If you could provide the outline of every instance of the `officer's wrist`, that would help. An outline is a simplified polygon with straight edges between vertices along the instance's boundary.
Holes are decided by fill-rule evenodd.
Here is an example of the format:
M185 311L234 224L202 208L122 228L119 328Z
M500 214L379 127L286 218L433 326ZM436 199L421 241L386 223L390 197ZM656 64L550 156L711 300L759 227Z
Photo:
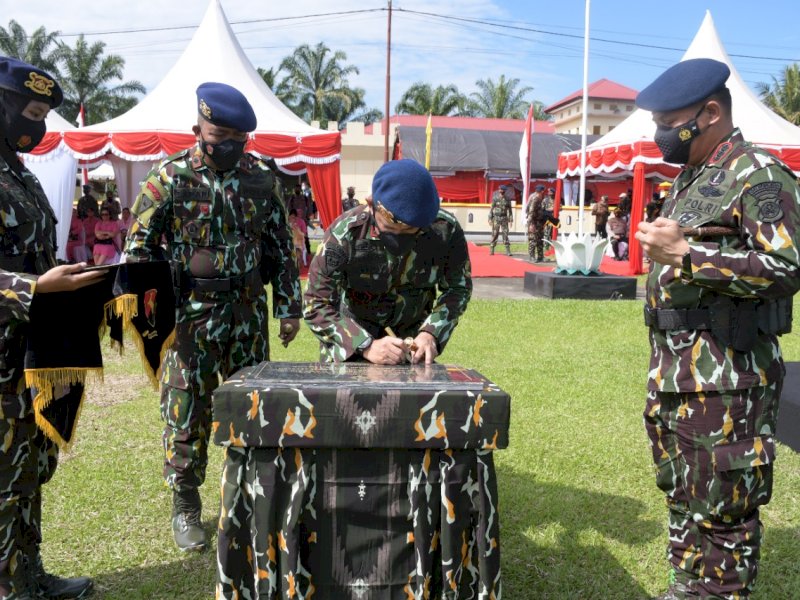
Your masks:
M370 336L368 336L365 341L360 344L355 350L355 354L360 355L358 356L363 356L364 352L368 350L368 349L372 344L375 339Z

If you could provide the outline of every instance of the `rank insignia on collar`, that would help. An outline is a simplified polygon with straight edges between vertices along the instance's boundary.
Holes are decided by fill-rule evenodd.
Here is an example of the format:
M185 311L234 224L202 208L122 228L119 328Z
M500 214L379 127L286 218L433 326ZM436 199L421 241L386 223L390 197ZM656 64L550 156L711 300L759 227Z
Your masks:
M727 156L727 155L732 149L734 145L730 142L722 142L717 148L710 159L709 164L717 163Z
M757 184L748 189L748 193L757 199L757 204L759 211L758 217L761 222L766 223L773 223L778 221L783 218L783 211L780 203L779 194L782 188L782 183L775 181L770 181Z
M36 72L29 72L29 79L25 81L24 86L30 89L35 93L47 96L52 96L52 88L56 85L54 81Z
M199 109L201 113L205 118L210 119L212 115L211 109L203 99L201 99L199 105Z

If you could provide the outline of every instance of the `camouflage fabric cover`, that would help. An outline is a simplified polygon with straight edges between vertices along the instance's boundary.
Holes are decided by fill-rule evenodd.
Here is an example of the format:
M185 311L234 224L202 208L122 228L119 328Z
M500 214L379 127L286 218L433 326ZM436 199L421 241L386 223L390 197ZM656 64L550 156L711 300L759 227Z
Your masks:
M694 169L686 169L679 174L664 205L662 215L687 226L720 225L738 228L740 235L712 239L690 239L691 273L682 274L680 269L652 263L647 282L647 304L659 308L694 308L706 306L721 295L742 299L773 299L793 295L800 287L798 241L800 191L793 173L774 156L745 142L737 129L729 139L721 143L706 164ZM741 389L775 382L783 375L784 369L777 337L762 334L751 352L734 352L722 345L709 330L667 331L650 328L652 350L648 389L670 392L691 392Z
M377 339L386 335L385 327L391 327L398 337L415 336L424 330L437 338L439 353L443 351L460 317L466 309L472 290L469 256L463 230L451 214L441 210L432 225L418 234L416 244L408 255L401 257L394 256L385 249L372 222L369 207L364 204L342 215L328 228L309 268L308 286L304 298L304 319L321 343L322 361L342 362L351 358L358 347L370 337Z
M477 372L445 365L384 367L359 363L314 365L269 363L241 371L214 392L215 442L226 447L218 538L218 598L350 600L501 598L498 497L492 450L508 445L509 396Z
M31 393L24 385L24 358L30 322L29 315L37 277L56 264L55 216L39 183L31 173L23 168L20 175L13 172L6 161L0 156L0 240L2 244L0 259L0 439L4 440L0 460L0 596L19 589L18 567L24 563L23 557L32 555L41 540L41 486L51 478L57 466L58 448L36 427Z
M669 513L669 542L667 552L674 581L686 588L691 597L735 599L750 597L757 571L762 528L758 509L769 502L772 488L776 419L784 368L777 336L759 332L750 351L737 351L716 333L705 329L662 330L650 328L652 350L644 419L653 454L658 487L665 492ZM726 300L735 306L792 296L800 286L798 244L800 192L791 171L770 154L743 141L737 129L717 147L703 166L684 169L675 181L662 213L683 225L695 227L717 225L737 228L739 234L713 238L689 238L691 264L678 269L653 262L647 281L647 304L659 308L704 308Z

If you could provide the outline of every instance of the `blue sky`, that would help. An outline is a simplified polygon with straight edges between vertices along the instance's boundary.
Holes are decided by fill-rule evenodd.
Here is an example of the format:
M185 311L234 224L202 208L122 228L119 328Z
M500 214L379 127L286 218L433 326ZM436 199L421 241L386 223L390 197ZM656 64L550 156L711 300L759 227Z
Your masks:
M392 110L403 91L416 81L457 85L463 93L473 92L476 79L497 78L502 74L520 79L520 84L534 88L528 98L550 104L580 88L582 81L584 6L583 0L536 1L526 0L395 0L393 25ZM774 0L760 5L730 0L639 2L612 0L593 0L591 8L591 33L589 81L607 78L639 91L668 66L681 59L709 8L721 38L742 78L751 85L778 77L785 66L800 59L800 4L786 0ZM325 42L330 48L344 51L361 72L351 78L351 84L365 88L368 106L384 109L384 95L386 10L310 17L324 13L385 9L386 1L341 0L335 4L318 0L296 0L290 3L220 0L223 8L250 60L255 66L274 67L299 44ZM64 40L72 45L76 33L85 32L91 41L103 40L110 51L126 59L125 78L140 80L149 90L161 80L187 43L207 8L207 0L111 0L33 1L21 3L3 0L5 20L16 19L29 33L39 26L67 34ZM129 31L167 26L165 31Z

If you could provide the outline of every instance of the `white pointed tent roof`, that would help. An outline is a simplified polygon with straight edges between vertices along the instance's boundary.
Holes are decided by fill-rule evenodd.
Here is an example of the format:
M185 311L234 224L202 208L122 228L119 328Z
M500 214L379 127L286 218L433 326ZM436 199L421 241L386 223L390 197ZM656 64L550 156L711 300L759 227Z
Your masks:
M761 102L742 79L732 63L720 39L709 11L706 11L704 19L696 35L681 60L700 58L710 58L726 63L732 72L727 82L733 101L733 123L740 128L745 139L761 146L774 149L787 148L800 148L800 128L781 118ZM632 156L625 157L614 151L637 146L642 143L654 144L655 125L650 112L642 109L638 109L610 132L587 147L587 174L609 174L623 170L632 170L636 161L652 165L665 165L658 151L649 156L632 148ZM580 175L580 152L564 153L559 161L559 177ZM597 158L599 153L605 155L599 165L590 160L590 153ZM799 165L790 165L796 170L800 169Z
M258 120L257 131L298 135L306 135L323 132L307 124L278 100L249 61L234 34L218 0L211 0L201 23L181 56L159 84L132 109L120 116L102 123L86 127L85 131L131 132L141 131L190 132L197 119L197 107L196 88L202 83L210 80L233 85L247 97L254 109Z

